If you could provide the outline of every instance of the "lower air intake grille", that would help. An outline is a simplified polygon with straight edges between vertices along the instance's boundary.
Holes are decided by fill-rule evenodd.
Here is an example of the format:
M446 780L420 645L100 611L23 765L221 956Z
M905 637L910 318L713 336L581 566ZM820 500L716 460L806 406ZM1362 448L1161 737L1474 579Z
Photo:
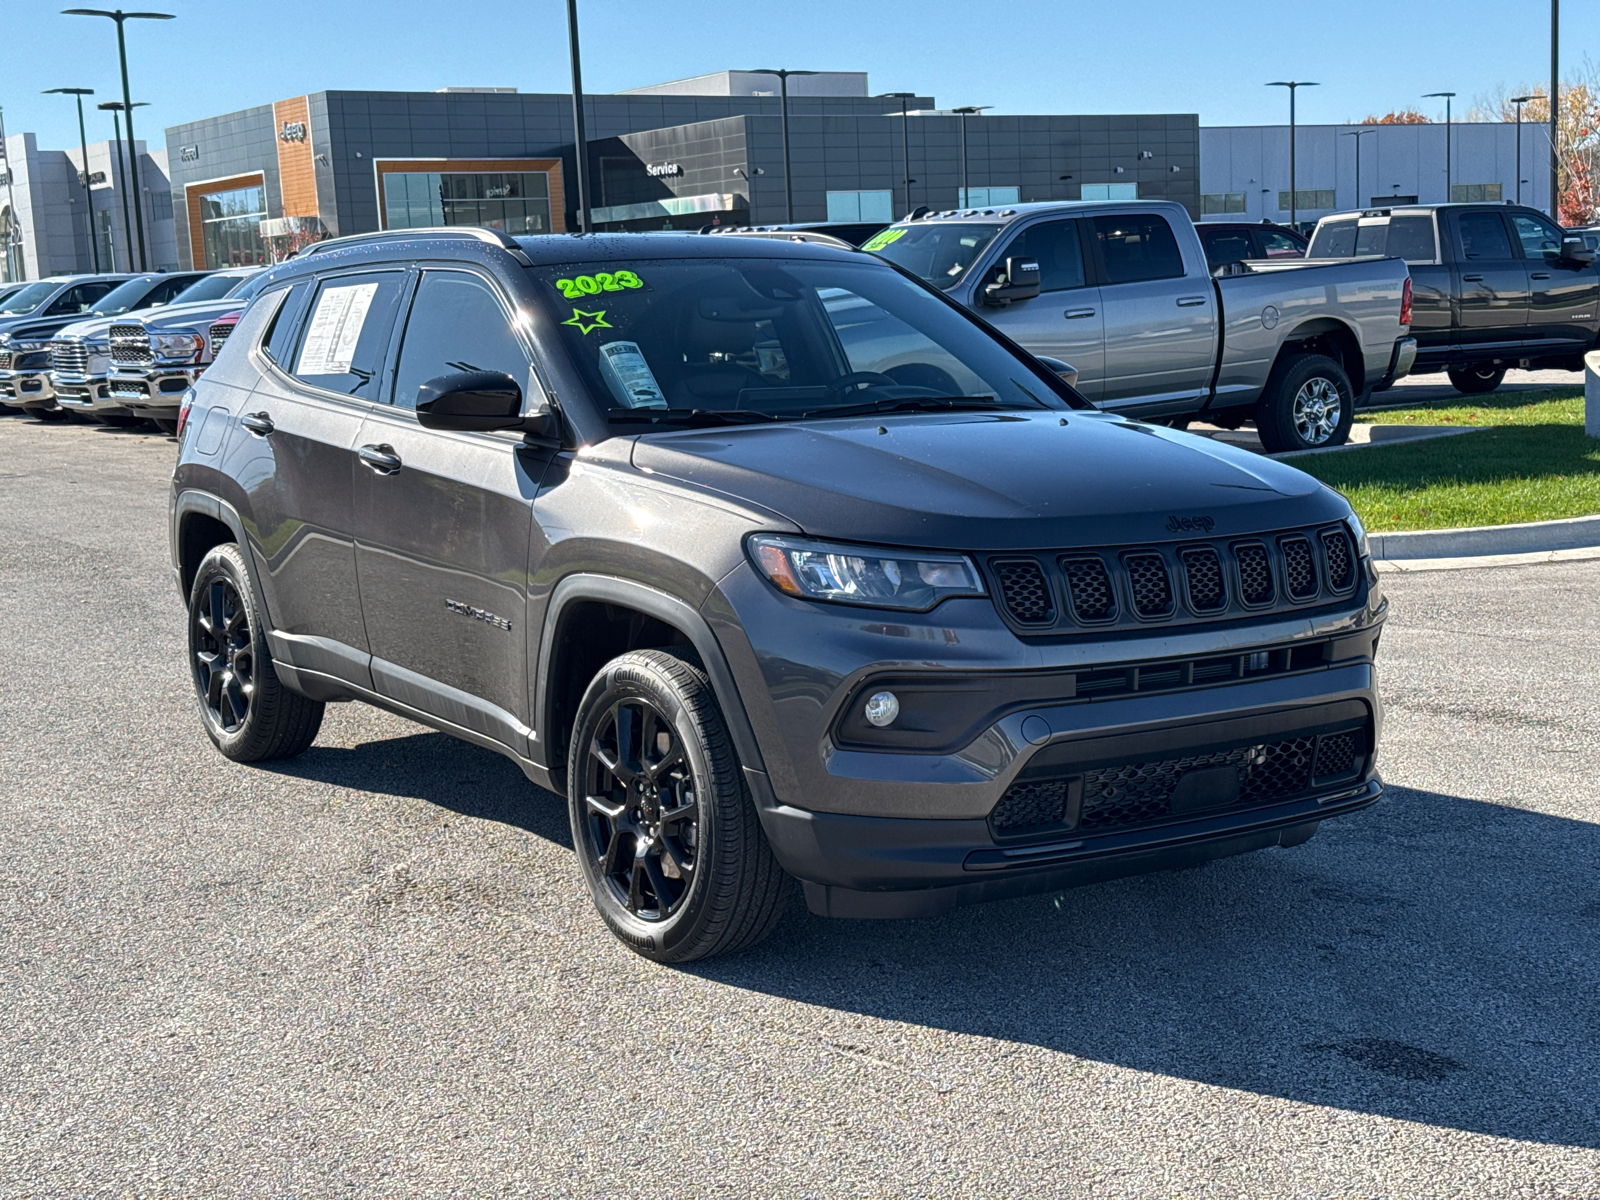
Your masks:
M1048 584L1039 563L1029 559L994 562L993 567L998 578L1005 605L1015 620L1022 624L1044 624L1054 620L1054 613Z
M1215 549L1209 546L1186 548L1179 553L1185 572L1190 606L1198 613L1218 611L1227 605L1227 594L1219 558Z
M1320 535L1326 559L1327 569L1327 585L1333 592L1344 592L1353 587L1356 580L1353 554L1346 534L1339 530L1326 530Z
M1115 614L1116 608L1112 583L1103 561L1097 557L1064 558L1060 564L1066 576L1073 612L1081 622L1094 623L1110 620Z
M1066 781L1043 781L1045 782L1020 784L1010 789L991 813L991 822L995 829L1015 829L1059 823L1063 819L1067 794Z
M1317 778L1332 778L1353 772L1360 767L1365 755L1364 738L1360 730L1322 737L1317 753L1316 774Z
M1234 550L1239 570L1242 600L1248 605L1263 605L1271 602L1275 593L1269 557L1266 547L1260 543L1246 543L1235 546Z
M1165 563L1158 553L1137 553L1124 556L1123 562L1129 578L1135 610L1140 616L1150 618L1167 616L1173 609L1173 594Z
M1304 537L1284 538L1280 543L1286 570L1286 590L1292 599L1301 600L1311 598L1317 594L1318 586L1314 561L1309 540Z

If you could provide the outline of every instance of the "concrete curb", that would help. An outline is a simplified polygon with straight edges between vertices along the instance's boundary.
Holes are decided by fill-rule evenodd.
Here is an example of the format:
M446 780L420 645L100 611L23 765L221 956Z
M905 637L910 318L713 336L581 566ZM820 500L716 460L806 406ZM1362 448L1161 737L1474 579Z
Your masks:
M1533 555L1582 549L1600 549L1600 515L1539 522L1457 529L1413 531L1369 534L1373 559L1399 564L1413 560L1436 560L1511 555Z
M1397 560L1374 559L1374 565L1380 572L1401 574L1434 571L1509 567L1600 559L1600 547L1585 547L1566 550L1533 552L1520 554L1493 554L1448 558L1424 558Z

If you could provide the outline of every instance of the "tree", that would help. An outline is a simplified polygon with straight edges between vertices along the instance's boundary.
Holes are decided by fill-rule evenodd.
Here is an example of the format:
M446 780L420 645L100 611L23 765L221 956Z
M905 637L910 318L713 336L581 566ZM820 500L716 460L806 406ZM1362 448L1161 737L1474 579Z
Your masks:
M1558 168L1558 220L1565 226L1589 225L1600 219L1600 116L1600 71L1587 58L1561 87L1561 104L1557 122L1560 145ZM1510 88L1504 85L1478 97L1465 119L1469 121L1515 121L1517 109L1509 97L1521 95L1534 96L1522 108L1522 121L1548 130L1550 117L1548 89L1533 85ZM1534 139L1539 148L1532 171L1547 170L1548 136Z
M1374 115L1369 115L1360 123L1364 125L1384 125L1432 123L1432 119L1415 109L1405 109L1393 110L1380 116Z

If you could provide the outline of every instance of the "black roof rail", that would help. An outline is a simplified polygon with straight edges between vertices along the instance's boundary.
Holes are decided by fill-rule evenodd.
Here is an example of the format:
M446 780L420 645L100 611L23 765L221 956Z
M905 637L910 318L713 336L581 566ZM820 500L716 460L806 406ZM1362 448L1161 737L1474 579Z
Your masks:
M524 265L532 265L531 261L518 243L503 231L478 226L445 226L387 230L345 236L314 243L302 251L301 255L308 257L319 253L365 244L443 237L474 240L493 245L505 250Z

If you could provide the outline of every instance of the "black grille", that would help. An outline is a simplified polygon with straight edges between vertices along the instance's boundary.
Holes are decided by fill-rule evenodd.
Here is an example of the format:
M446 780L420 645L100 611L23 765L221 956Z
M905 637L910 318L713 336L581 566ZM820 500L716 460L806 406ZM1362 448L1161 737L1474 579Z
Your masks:
M1342 530L1327 530L1320 534L1326 560L1327 572L1327 584L1330 590L1343 593L1355 585L1354 557L1347 536Z
M993 828L1009 830L1059 823L1063 820L1067 795L1067 783L1059 780L1019 784L1011 788L993 810L990 817Z
M1066 576L1069 594L1074 613L1080 621L1091 623L1105 622L1114 617L1116 608L1111 579L1103 561L1096 556L1061 559L1061 566Z
M1318 590L1315 564L1309 540L1302 536L1282 539L1280 543L1285 562L1287 594L1294 600L1303 600L1315 596Z
M1185 572L1189 603L1197 613L1217 612L1226 606L1227 596L1219 557L1215 549L1209 546L1185 548L1179 553Z
M1009 612L1020 624L1042 624L1052 622L1054 615L1048 583L1039 564L1031 559L994 562L993 566L999 581L1001 594Z
M89 355L87 348L82 341L64 339L52 341L50 347L52 370L66 375L84 375L88 373Z
M1318 778L1332 778L1351 773L1359 768L1365 756L1364 738L1360 730L1322 737L1318 748L1315 773Z
M142 325L113 325L109 333L112 362L132 365L148 364L154 360L148 333Z
M1169 615L1173 608L1173 595L1166 565L1160 555L1155 553L1138 553L1125 556L1123 562L1129 578L1135 611L1142 617L1152 618Z
M1252 762L1246 775L1240 782L1240 803L1257 803L1302 791L1309 786L1316 741L1315 737L1304 737L1265 746Z
M1270 603L1275 595L1270 559L1266 547L1260 543L1246 543L1234 546L1234 553L1238 565L1242 599L1245 604L1255 606Z
M210 324L208 332L211 348L211 354L214 359L233 330L236 322L229 321Z

